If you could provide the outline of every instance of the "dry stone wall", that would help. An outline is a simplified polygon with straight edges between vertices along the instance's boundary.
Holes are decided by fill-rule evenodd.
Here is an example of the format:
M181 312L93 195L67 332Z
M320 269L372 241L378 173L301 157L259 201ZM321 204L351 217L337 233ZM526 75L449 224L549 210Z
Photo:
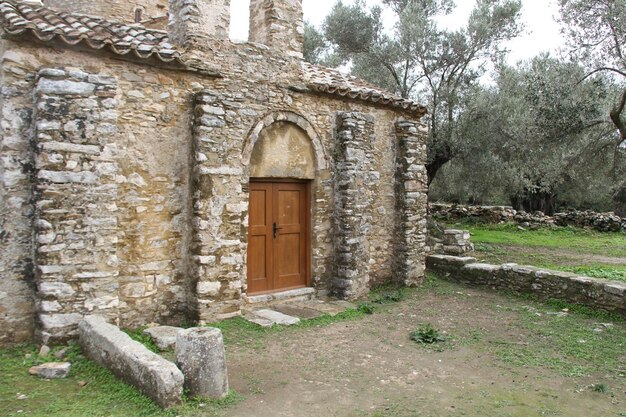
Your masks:
M496 223L501 222L515 222L525 227L536 225L546 225L586 227L602 232L626 232L626 219L611 213L599 213L591 211L579 211L575 210L557 213L551 216L546 215L541 212L528 213L524 211L518 211L508 206L467 206L436 203L430 205L430 213L434 219L446 221L462 220L461 219Z
M559 299L574 303L583 305L617 314L626 317L626 283L622 282L604 280L581 276L571 273L541 269L536 267L513 264L494 265L477 263L475 258L443 255L432 255L427 257L427 266L429 270L446 279L472 286L490 287L494 289L535 295L541 299Z

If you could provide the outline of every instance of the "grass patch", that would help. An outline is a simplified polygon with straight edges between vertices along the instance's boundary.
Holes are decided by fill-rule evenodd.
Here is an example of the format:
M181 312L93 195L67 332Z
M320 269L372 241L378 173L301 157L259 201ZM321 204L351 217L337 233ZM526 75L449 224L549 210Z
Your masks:
M534 247L561 248L572 250L578 253L588 253L611 256L626 256L626 235L620 232L604 233L591 230L571 227L541 228L534 230L520 230L516 224L466 224L462 225L456 224L449 227L463 227L469 230L472 236L472 243L480 245L508 245Z
M626 266L605 266L595 264L597 265L590 265L570 267L556 266L557 269L568 272L572 272L577 274L596 278L626 282Z
M623 353L626 349L626 334L620 324L606 323L598 323L598 313L579 309L579 307L552 300L547 304L535 303L520 310L518 326L522 336L518 342L492 340L494 354L506 363L520 367L541 367L551 369L564 376L571 377L579 377L595 374L620 374L625 372L621 363ZM564 305L569 306L569 311L566 315L560 314ZM528 334L528 338L524 338L523 334ZM593 312L593 317L588 316Z

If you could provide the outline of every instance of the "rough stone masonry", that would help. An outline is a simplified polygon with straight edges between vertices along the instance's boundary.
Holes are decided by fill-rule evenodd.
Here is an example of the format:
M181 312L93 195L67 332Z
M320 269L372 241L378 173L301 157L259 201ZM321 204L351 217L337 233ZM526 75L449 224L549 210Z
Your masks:
M250 42L228 40L229 0L148 0L135 2L71 0L0 0L0 83L0 342L0 346L38 339L49 344L76 337L80 318L94 313L119 326L134 327L153 322L174 326L184 321L212 322L241 314L250 276L263 276L264 266L249 268L250 251L261 250L249 236L250 208L250 180L305 183L307 192L303 232L306 258L301 266L304 287L313 287L317 296L362 297L373 284L391 281L417 286L423 278L426 237L426 126L422 121L426 108L336 71L302 61L303 18L301 0L251 0ZM167 30L155 30L169 14ZM289 257L281 267L292 268Z

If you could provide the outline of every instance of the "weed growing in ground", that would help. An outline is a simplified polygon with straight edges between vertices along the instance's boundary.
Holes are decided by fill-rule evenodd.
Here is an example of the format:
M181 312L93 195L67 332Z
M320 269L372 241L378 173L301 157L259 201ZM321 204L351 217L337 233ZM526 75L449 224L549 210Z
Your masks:
M432 344L446 341L440 334L439 330L436 329L429 323L420 327L414 331L410 333L410 338L414 341L419 344Z
M593 385L593 391L596 392L600 393L604 393L608 392L608 388L605 384L601 383L599 383Z

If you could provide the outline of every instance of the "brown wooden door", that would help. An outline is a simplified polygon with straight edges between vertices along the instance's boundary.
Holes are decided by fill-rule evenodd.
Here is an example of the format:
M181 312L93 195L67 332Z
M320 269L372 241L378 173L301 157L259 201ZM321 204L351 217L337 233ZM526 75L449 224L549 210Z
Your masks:
M248 293L253 294L308 286L308 208L307 184L302 182L255 182L250 182L249 232L248 241Z

